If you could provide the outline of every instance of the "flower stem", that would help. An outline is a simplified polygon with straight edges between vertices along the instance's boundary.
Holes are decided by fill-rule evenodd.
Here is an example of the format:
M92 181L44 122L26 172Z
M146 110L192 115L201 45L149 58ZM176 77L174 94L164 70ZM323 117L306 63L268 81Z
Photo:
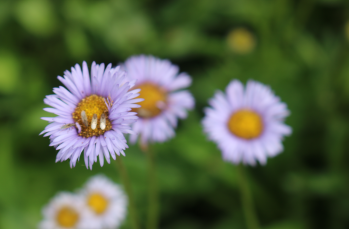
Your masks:
M129 203L130 215L132 227L134 229L139 229L139 227L137 217L136 208L135 206L131 188L130 182L127 171L122 161L121 156L117 156L116 158L117 165L121 178L123 184L126 190L128 197Z
M159 208L158 199L157 178L156 180L155 156L153 151L147 148L146 152L148 164L148 215L147 228L150 229L157 229L158 227L158 210Z
M303 29L307 22L308 22L309 18L310 17L315 5L315 1L313 0L303 0L302 2L301 0L297 7L296 18L296 26L300 27L300 29Z
M246 179L244 168L244 164L239 164L237 168L238 177L241 195L242 203L242 205L245 217L247 226L248 229L258 229L259 227L257 218L255 212L252 199L251 194L248 183Z

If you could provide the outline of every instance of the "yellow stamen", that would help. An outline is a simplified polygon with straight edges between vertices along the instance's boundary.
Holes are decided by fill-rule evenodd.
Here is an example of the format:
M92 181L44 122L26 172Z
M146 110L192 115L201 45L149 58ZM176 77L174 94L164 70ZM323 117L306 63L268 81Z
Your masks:
M69 228L70 227L74 227L78 221L79 217L78 213L73 209L69 207L62 207L64 208L60 209L56 217L56 219L57 221L60 226Z
M246 54L251 52L254 49L255 45L255 39L251 32L244 28L238 28L233 30L229 33L227 38L227 42L229 46L234 52L242 54Z
M258 137L262 133L263 129L263 121L260 115L257 113L251 110L246 109L242 109L232 114L228 122L228 127L231 132L235 135L241 138L248 139L252 139Z
M78 135L86 138L94 136L98 136L103 134L112 128L112 126L108 116L109 115L108 110L104 97L99 96L95 95L91 95L86 97L80 101L75 110L73 114L73 118L75 122L78 122L81 127L81 131ZM103 113L106 117L105 128L101 129L100 126L100 119ZM85 119L82 118L82 115L85 116L85 113L87 118L87 124ZM92 117L97 116L97 120ZM104 122L101 126L104 127Z
M91 194L88 199L88 205L94 210L96 214L101 214L106 210L108 206L108 202L106 198L100 194L96 193L92 194Z
M141 107L140 108L132 109L142 118L152 118L160 114L162 111L166 106L167 98L167 94L165 90L156 85L152 83L145 83L135 86L135 90L137 88L141 89L139 97L144 99L144 101L140 102Z

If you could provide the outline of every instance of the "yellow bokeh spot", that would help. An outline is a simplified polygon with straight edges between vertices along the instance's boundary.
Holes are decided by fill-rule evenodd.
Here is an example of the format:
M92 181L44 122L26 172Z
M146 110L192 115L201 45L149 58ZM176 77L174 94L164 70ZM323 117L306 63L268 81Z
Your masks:
M79 134L80 136L88 138L89 137L102 135L105 132L111 129L112 127L111 123L108 117L109 114L108 111L107 105L106 105L104 97L103 97L93 94L81 100L79 104L77 106L73 114L73 118L75 122L78 122L81 127L81 131ZM100 119L103 113L104 115L105 113L106 121L106 125L105 129L102 130L100 127ZM92 118L95 113L97 116L97 125L95 129L91 129L91 124ZM83 121L82 119L81 112L85 111L87 117L88 125L86 126Z
M144 99L144 101L140 102L141 107L139 108L134 109L141 118L151 118L156 116L160 114L165 107L166 107L167 95L166 91L161 88L158 86L151 83L145 83L135 86L135 88L141 89L139 97Z
M66 228L74 227L77 223L79 219L79 216L77 212L73 209L69 207L63 207L63 208L59 210L57 215L56 218L58 225L62 227L68 227Z
M349 21L347 21L345 25L345 26L344 30L347 41L349 41Z
M232 114L228 122L228 127L231 132L232 133L238 137L246 139L252 139L257 137L260 136L263 130L263 121L259 114L251 110L245 109L236 112Z
M94 193L90 195L88 199L88 205L93 209L96 214L102 214L107 209L108 205L108 200L102 195L98 193Z
M245 54L249 53L255 48L256 42L254 37L252 33L246 29L244 28L237 28L229 32L227 39L228 46L235 52L241 54Z

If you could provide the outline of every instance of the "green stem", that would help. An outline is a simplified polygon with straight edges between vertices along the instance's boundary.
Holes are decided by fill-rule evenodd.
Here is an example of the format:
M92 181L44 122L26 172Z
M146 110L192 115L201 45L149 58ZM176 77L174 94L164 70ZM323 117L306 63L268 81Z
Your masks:
M158 209L159 211L158 195L157 182L156 175L155 160L154 153L153 151L148 149L145 153L146 153L148 164L148 217L147 228L150 229L157 229L158 227Z
M121 178L123 184L126 190L128 196L129 204L129 208L131 221L132 227L134 229L139 229L139 227L137 217L136 208L135 206L131 187L130 182L127 171L122 161L121 156L116 156L117 160L116 158L117 165Z
M296 20L296 26L297 26L301 29L303 29L307 22L313 10L315 5L315 1L313 0L301 0L297 8L298 12L296 12L297 17Z
M237 168L238 177L241 194L242 204L245 217L247 226L248 229L258 229L259 227L257 218L255 212L252 199L251 194L247 180L245 175L244 166L243 164L239 164Z

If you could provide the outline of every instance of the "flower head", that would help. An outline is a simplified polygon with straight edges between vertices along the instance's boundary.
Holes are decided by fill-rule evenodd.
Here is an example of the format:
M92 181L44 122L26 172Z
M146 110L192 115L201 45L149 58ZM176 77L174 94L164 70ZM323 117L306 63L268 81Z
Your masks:
M191 94L187 91L182 89L188 87L191 83L191 77L185 73L179 73L178 67L167 60L162 60L157 57L140 55L131 57L125 62L124 67L127 74L130 79L137 80L137 84L133 88L141 89L139 97L144 98L144 102L138 103L142 106L133 110L137 112L139 117L138 121L132 125L134 133L130 138L131 142L135 142L139 135L143 144L150 142L162 142L174 136L174 132L173 128L177 126L177 118L185 118L188 110L194 108L194 100Z
M233 80L226 89L226 95L219 91L215 94L214 98L210 100L211 107L205 110L206 115L203 121L204 130L208 135L211 140L215 141L222 152L224 160L237 164L241 162L245 164L255 165L257 161L265 165L268 156L272 157L283 151L283 147L281 142L284 136L291 134L291 128L283 123L284 118L289 115L286 104L281 102L279 97L275 96L270 88L258 82L252 81L248 82L245 89L241 82L237 80Z
M89 212L82 198L74 194L63 192L53 198L48 205L44 207L43 211L44 219L40 223L39 228L42 229L96 229L100 228L97 222L92 219L92 216Z
M123 191L120 187L104 176L98 175L91 178L87 183L84 188L81 192L82 197L84 200L93 219L98 223L99 227L104 228L118 228L125 218L126 217L127 203L127 198Z
M244 28L237 28L229 32L227 39L228 46L235 52L239 54L245 54L249 53L255 48L256 42L254 37L252 33L246 29Z
M50 146L54 146L59 151L55 162L70 159L70 166L74 167L83 150L86 167L92 168L93 163L97 161L98 156L102 167L104 165L104 156L109 164L110 162L110 154L114 160L116 155L124 155L124 151L127 146L123 133L132 133L129 125L136 121L137 117L135 112L131 112L131 109L140 107L136 103L142 101L142 99L133 99L138 96L139 90L130 90L134 85L135 81L130 81L126 78L125 73L118 67L112 69L110 63L105 69L104 64L98 65L93 61L90 75L86 62L83 62L83 69L77 64L69 71L64 71L64 77L58 76L58 78L67 88L61 86L53 89L54 95L48 95L43 101L52 108L44 108L45 111L58 115L57 117L45 117L41 119L51 122L41 134L46 133L44 136L50 136L51 142Z

